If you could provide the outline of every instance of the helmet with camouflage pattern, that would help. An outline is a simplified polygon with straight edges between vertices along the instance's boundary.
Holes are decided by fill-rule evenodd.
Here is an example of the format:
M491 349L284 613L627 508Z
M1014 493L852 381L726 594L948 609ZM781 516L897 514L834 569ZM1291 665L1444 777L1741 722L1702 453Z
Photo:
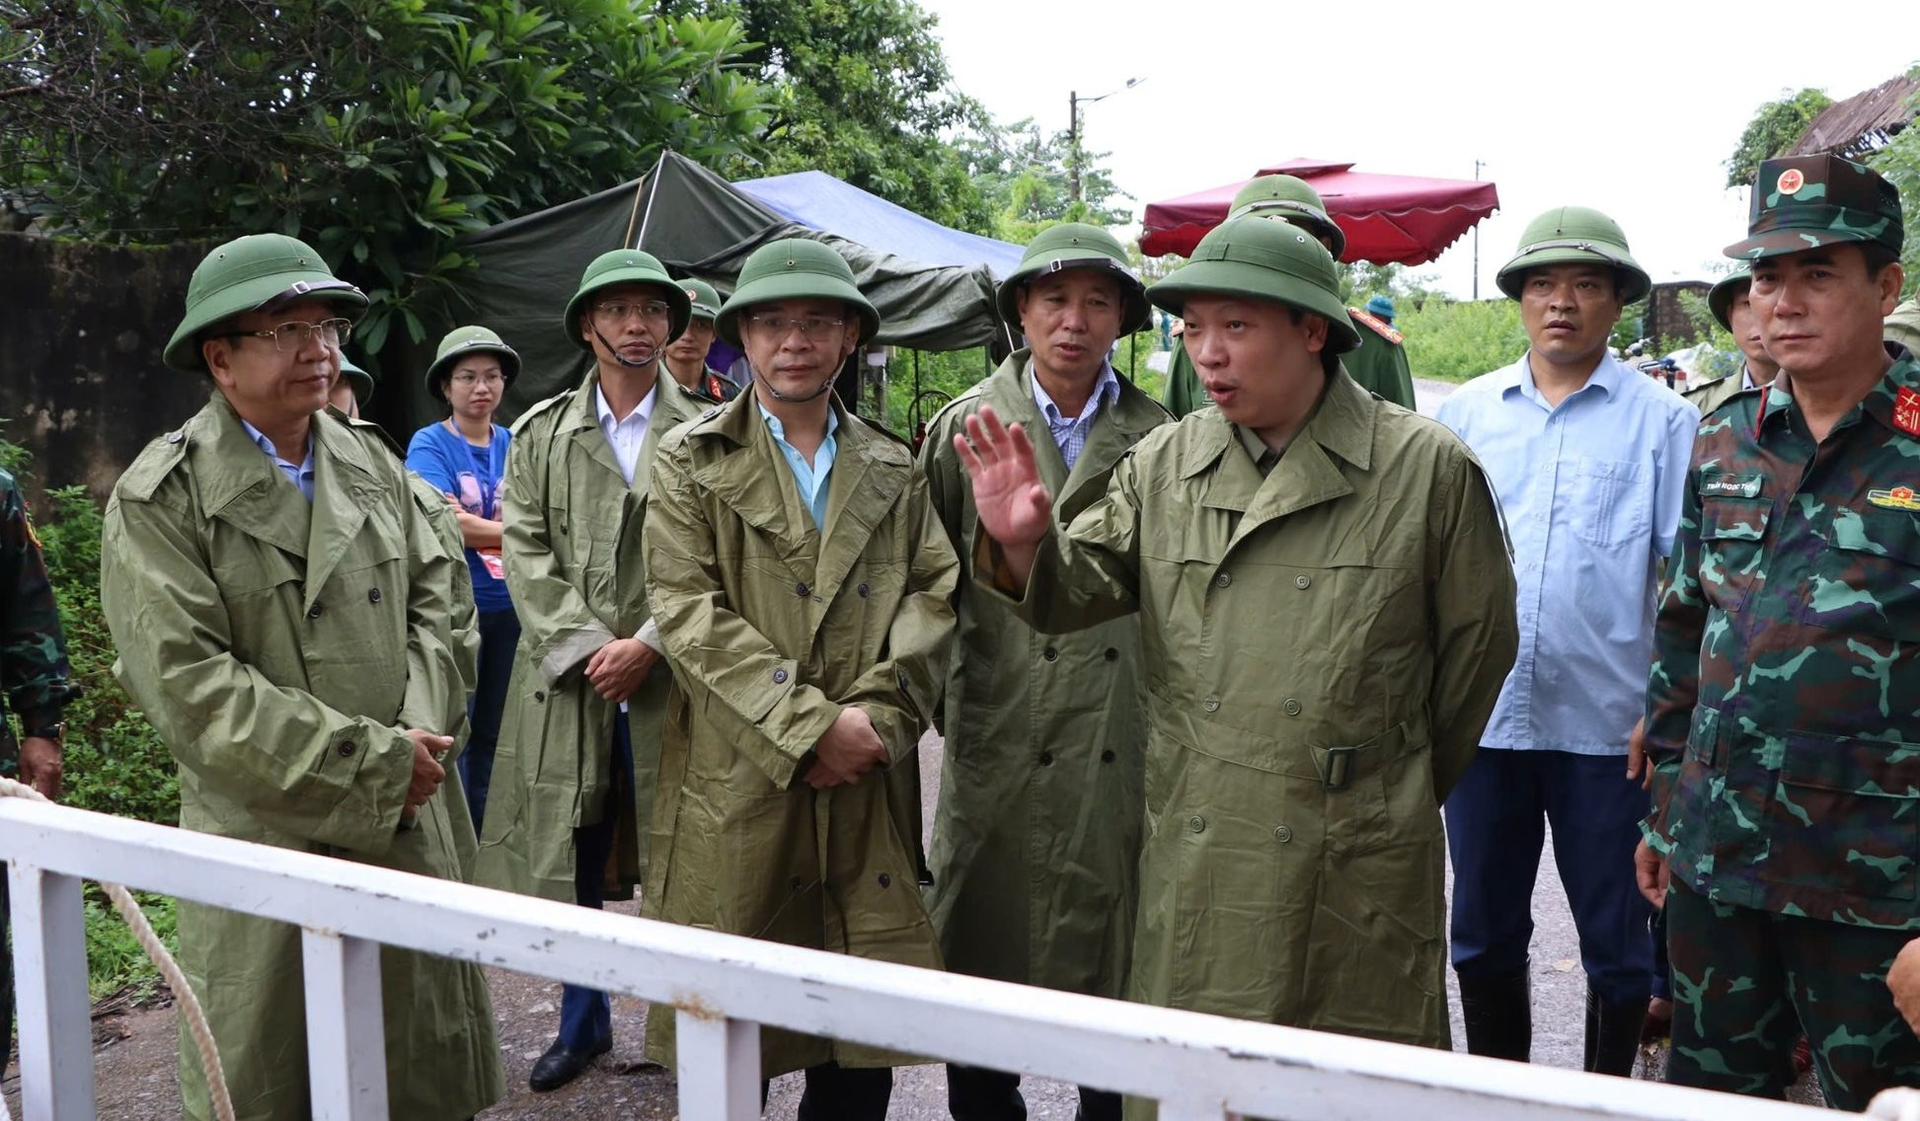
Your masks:
M1315 238L1299 227L1254 214L1231 219L1205 234L1186 264L1146 291L1154 305L1179 316L1189 296L1230 295L1275 302L1323 317L1328 321L1327 353L1342 353L1356 348L1361 341L1340 297L1339 281L1333 258Z
M1331 255L1337 260L1345 253L1346 235L1330 217L1318 192L1301 178L1284 174L1270 174L1257 177L1242 186L1235 196L1229 209L1228 219L1254 214L1299 224L1327 243Z
M1620 305L1632 304L1645 297L1651 289L1651 279L1632 257L1622 227L1600 211L1585 207L1569 206L1550 209L1530 222L1523 232L1516 255L1500 268L1495 281L1508 298L1519 300L1526 273L1536 267L1594 262L1610 266L1617 279Z
M194 270L187 289L185 313L163 352L163 361L171 368L186 372L204 372L206 368L200 345L203 334L233 316L301 299L318 299L337 306L339 314L350 318L365 310L369 300L357 287L334 276L323 258L305 242L280 234L254 234L235 239L213 249Z
M1020 328L1018 293L1040 275L1074 269L1090 269L1112 277L1121 288L1123 310L1120 331L1123 336L1143 329L1150 324L1151 314L1144 287L1127 263L1125 251L1117 240L1105 230L1086 223L1064 223L1044 230L1027 245L1018 268L999 285L996 302L1000 316L1010 327Z
M1897 256L1904 245L1903 212L1896 186L1869 167L1837 156L1821 155L1762 161L1751 191L1749 237L1725 248L1726 256L1752 261L1833 244L1866 242L1881 245Z

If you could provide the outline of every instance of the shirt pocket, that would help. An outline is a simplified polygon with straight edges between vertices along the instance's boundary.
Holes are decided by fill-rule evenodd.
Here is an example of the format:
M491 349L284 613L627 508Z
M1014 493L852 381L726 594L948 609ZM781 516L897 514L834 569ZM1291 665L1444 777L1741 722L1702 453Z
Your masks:
M1802 621L1828 630L1909 642L1920 641L1920 517L1897 510L1839 508L1823 536L1825 546L1815 558L1801 613Z
M1699 581L1704 597L1714 606L1727 613L1739 612L1762 575L1763 548L1772 508L1771 500L1763 498L1703 498L1701 502Z
M1916 857L1920 855L1920 744L1847 738L1789 732L1773 803L1769 810L1768 849L1762 876L1770 881L1867 899L1913 900L1916 895Z
M1575 503L1574 534L1588 545L1601 549L1617 549L1649 534L1653 493L1645 481L1650 469L1641 463L1580 456L1574 463L1574 487L1569 499Z

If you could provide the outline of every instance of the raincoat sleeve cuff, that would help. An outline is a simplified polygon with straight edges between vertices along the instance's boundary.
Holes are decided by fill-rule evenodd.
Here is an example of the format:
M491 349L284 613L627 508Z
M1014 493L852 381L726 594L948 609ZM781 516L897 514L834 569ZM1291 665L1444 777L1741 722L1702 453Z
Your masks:
M605 625L596 621L576 629L553 644L539 665L544 682L550 687L558 683L561 678L585 661L615 637Z
M386 852L401 824L402 812L413 775L413 740L404 732L360 719L329 735L316 767L341 773L333 785L343 793L309 831L313 840L373 857Z
M660 654L665 655L664 642L659 628L654 618L649 617L641 626L633 638Z

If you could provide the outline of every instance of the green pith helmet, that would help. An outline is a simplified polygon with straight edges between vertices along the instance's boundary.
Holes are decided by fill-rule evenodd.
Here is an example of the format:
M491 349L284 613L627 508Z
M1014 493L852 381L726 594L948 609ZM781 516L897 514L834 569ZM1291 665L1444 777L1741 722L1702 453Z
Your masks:
M684 278L678 282L691 303L691 318L712 321L717 317L721 304L721 300L716 290L706 282L693 278Z
M1271 174L1257 177L1242 186L1235 196L1229 210L1228 219L1254 214L1298 224L1330 242L1330 253L1337 260L1344 254L1346 245L1345 234L1330 217L1318 192L1301 178L1283 174Z
M1712 286L1707 298L1709 308L1714 317L1724 329L1731 330L1730 311L1734 300L1749 289L1751 284L1751 267L1742 265Z
M1125 251L1118 241L1104 229L1086 223L1064 223L1041 231L1025 249L1019 267L998 286L997 308L1002 320L1017 330L1020 326L1018 293L1040 275L1075 269L1088 269L1113 278L1120 287L1123 305L1120 332L1123 336L1145 329L1152 319L1144 287L1127 263Z
M212 250L193 271L186 296L185 313L163 352L163 362L173 369L189 372L205 371L199 337L201 333L231 317L283 301L312 298L338 305L341 314L350 318L367 308L368 300L358 288L334 276L322 257L313 248L294 238L278 234L256 234L232 240Z
M355 364L342 351L340 362L341 375L351 384L356 403L364 409L369 402L375 390L375 381L368 372Z
M1831 154L1762 161L1751 191L1749 237L1724 249L1727 256L1751 261L1833 244L1874 242L1899 255L1904 243L1903 214L1898 190L1888 180L1864 165Z
M1651 279L1631 256L1626 238L1619 225L1606 215L1591 208L1568 206L1551 209L1532 220L1523 232L1517 252L1497 273L1496 283L1509 298L1519 300L1526 272L1532 268L1560 264L1596 262L1612 267L1617 279L1620 305L1624 306L1642 300L1651 289Z
M463 356L476 352L494 353L497 357L505 380L510 384L518 375L520 363L518 355L497 333L483 326L468 326L455 329L442 338L436 349L436 357L425 373L425 384L429 394L445 402L447 397L440 384L441 379Z
M569 302L565 312L564 327L571 342L590 353L592 345L580 332L578 318L589 311L591 298L595 292L611 286L630 283L654 285L661 289L660 298L671 307L668 338L660 341L663 347L684 332L691 315L690 302L682 283L671 278L659 260L649 253L635 249L609 251L597 257L585 269L578 290Z
M1224 222L1203 237L1186 265L1146 290L1153 304L1179 317L1188 297L1198 295L1231 295L1276 302L1323 317L1328 321L1327 353L1352 351L1361 341L1340 298L1338 277L1333 258L1315 238L1301 228L1255 214Z
M841 301L853 307L861 322L860 342L867 342L878 332L880 325L878 312L858 288L850 266L834 249L822 243L801 237L773 241L755 250L743 264L735 290L720 309L715 321L717 331L723 340L736 347L741 346L737 323L742 312L754 305L793 299L821 299Z

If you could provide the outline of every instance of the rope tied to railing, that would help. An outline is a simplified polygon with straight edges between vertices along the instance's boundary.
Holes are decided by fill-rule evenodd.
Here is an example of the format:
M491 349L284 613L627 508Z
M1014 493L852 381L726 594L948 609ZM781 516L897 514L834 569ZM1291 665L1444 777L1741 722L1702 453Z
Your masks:
M235 1121L235 1114L217 1046L203 1009L180 967L161 941L130 892L122 885L99 881L101 887L118 913L129 926L138 942L159 970L174 994L185 1017L196 1047L208 1085L213 1109L218 1121ZM29 786L0 776L0 796L17 797L46 802L52 801ZM0 1100L0 1117L8 1116L4 1102Z

